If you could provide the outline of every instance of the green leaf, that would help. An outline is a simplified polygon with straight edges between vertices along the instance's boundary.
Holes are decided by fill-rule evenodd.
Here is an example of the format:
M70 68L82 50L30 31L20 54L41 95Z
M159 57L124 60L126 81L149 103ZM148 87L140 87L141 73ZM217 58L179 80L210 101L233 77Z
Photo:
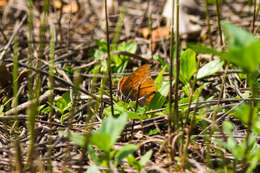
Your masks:
M59 131L59 133L64 135L70 138L69 139L69 140L75 143L81 147L83 147L85 143L84 140L86 139L84 139L85 137L83 135L74 133L69 133L66 131L61 131L63 130Z
M100 133L94 132L90 138L89 144L93 145L106 152L109 152L113 145L112 146L111 138L112 138L110 134L102 133Z
M126 51L131 53L135 53L138 47L137 46L137 42L133 41L129 42L123 42L119 44L118 49L120 51Z
M223 129L224 132L228 135L232 135L233 127L234 127L232 123L229 121L224 121L222 125Z
M256 40L256 41L248 45L241 48L235 48L229 49L229 50L224 58L228 61L239 66L241 68L247 72L256 73L260 68L260 48L259 50L260 44L260 40Z
M58 99L54 107L55 111L60 112L58 113L65 114L63 113L71 108L71 101L70 94L69 92L65 92L62 96L62 97Z
M209 76L215 73L220 70L221 67L223 66L224 62L219 59L215 60L214 60L206 64L201 68L199 70L197 76L198 79L201 79L207 76Z
M249 120L249 116L250 110L251 108L249 104L243 104L241 105L235 109L234 108L233 115L234 116L239 119L245 124L247 125ZM257 111L258 113L260 104L257 104L254 109L253 111L252 122L252 129L256 134L260 135L260 116L259 118Z
M0 114L2 114L4 110L4 105L0 105Z
M115 157L115 165L116 165L130 154L131 154L139 147L136 145L132 144L128 144L124 146L117 151Z
M223 22L222 24L223 30L229 49L237 48L241 48L250 44L256 41L256 37L247 31L235 26L236 25L231 24L227 22Z
M132 166L140 172L142 168L142 167L141 163L137 160L136 159L133 155L129 155L127 158L127 160L130 166L131 165Z
M121 101L115 104L114 105L114 114L117 116L119 116L123 114L127 114L128 118L131 119L143 119L147 117L145 116L141 116L143 115L138 113L140 112L132 112L128 110L128 106L133 107L135 106L135 102L126 103ZM104 109L104 114L108 116L112 116L111 112L111 108L110 106Z
M151 151L153 150L149 150L140 160L141 161L139 161L142 166L144 166L148 160L150 160L151 157L153 152Z
M90 140L90 144L97 146L97 147L106 152L109 152L112 147L115 143L123 130L127 122L127 114L124 113L118 118L109 117L102 121L102 123L100 129L96 131L91 135Z
M93 165L89 167L86 173L100 173L100 172L96 166Z
M167 67L165 65L158 75L155 80L156 90L157 88L157 90L161 88L163 80L163 75Z
M223 53L207 46L197 43L187 43L187 47L192 49L193 50L197 53L204 54L210 54L215 56L219 56L222 57L223 55Z
M196 65L197 67L196 60L196 55L195 51L191 50L192 49L187 49L181 54L180 67L180 80L184 83L188 82L196 71Z
M257 167L258 164L259 166L260 156L260 148L258 147L254 150L256 150L253 156L254 157L250 159L250 163L248 168L246 172L246 173L250 173L254 171L253 170Z
M88 145L87 150L87 152L91 159L96 165L100 166L101 164L101 162L99 158L96 154L96 152L92 147L91 145Z
M169 71L170 71L170 66L168 62L164 59L162 58L157 54L156 53L155 58L164 68L166 65L166 70Z
M149 136L154 135L160 133L160 130L156 128L157 129L153 129L149 131L146 135Z
M161 88L160 88L151 101L150 106L149 104L149 109L158 109L162 107L165 102L167 98L168 92L169 94L169 81L164 81L166 82L162 82Z

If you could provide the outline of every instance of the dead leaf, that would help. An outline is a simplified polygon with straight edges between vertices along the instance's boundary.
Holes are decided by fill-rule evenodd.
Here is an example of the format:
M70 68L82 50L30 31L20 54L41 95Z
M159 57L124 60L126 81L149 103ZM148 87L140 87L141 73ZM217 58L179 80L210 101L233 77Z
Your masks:
M163 26L165 27L162 27L155 29L151 32L148 28L145 28L141 29L141 34L142 34L144 38L148 38L149 36L150 34L151 36L151 41L153 42L151 46L151 50L154 50L156 46L156 42L155 41L159 39L166 38L170 37L169 36L169 27L167 26Z
M78 10L78 6L76 2L74 1L71 2L71 3L64 5L62 11L65 13L76 13ZM60 9L62 6L62 4L60 0L55 0L54 3L54 7Z
M54 3L54 7L59 9L60 7L61 9L62 3L59 1L61 0L55 0Z
M2 7L8 4L8 1L6 0L0 0L0 7Z
M143 34L143 37L147 39L151 32L149 28L145 27L147 28L142 28L141 31L142 36Z
M164 38L168 38L169 36L169 27L167 26L163 27L161 27L152 31L152 38L151 36L152 41L156 41L158 39ZM153 42L151 46L151 50L154 50L156 46L156 42Z

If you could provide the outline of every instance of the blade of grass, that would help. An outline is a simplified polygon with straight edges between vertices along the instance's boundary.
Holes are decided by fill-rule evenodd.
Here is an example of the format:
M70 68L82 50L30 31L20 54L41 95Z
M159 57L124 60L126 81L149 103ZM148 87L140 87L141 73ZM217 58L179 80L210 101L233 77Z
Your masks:
M14 41L14 45L13 49L14 53L13 64L13 97L14 97L12 106L15 107L18 105L18 67L18 59L19 55L18 48L19 47L18 38L19 37L15 36ZM15 150L15 163L16 171L20 173L22 173L23 172L22 151L20 144L20 140L18 135L17 134L16 130L18 130L18 115L17 111L13 114L15 115L15 119L14 124L15 124L14 129L14 142L13 142Z

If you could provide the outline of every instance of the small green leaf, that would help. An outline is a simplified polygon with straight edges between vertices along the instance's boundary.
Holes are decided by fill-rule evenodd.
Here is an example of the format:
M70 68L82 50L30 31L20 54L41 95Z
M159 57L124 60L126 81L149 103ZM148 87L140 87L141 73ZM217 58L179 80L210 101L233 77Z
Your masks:
M139 147L136 145L132 144L128 144L124 146L117 151L115 157L115 165L116 165L130 154L131 154Z
M119 51L126 51L131 53L135 53L137 49L137 42L133 41L129 42L124 42L120 43L119 47L118 48Z
M187 49L182 53L180 63L180 80L184 83L188 82L196 71L196 65L197 67L196 60L196 54L193 50L189 49Z
M90 138L89 144L93 145L106 152L109 152L113 145L112 146L111 138L112 138L110 134L102 133L100 133L94 132Z
M258 146L255 150L253 157L250 159L250 164L248 165L250 165L247 170L246 173L250 173L254 171L253 170L257 167L258 164L259 166L260 156L260 149Z
M149 136L154 135L160 133L160 129L159 131L156 127L156 129L153 129L149 131L146 135Z
M86 173L100 173L100 172L96 166L93 165L89 167Z
M149 150L140 160L141 161L139 161L142 166L143 166L147 163L148 159L149 161L151 157L153 152L151 151L153 150Z
M136 159L133 155L129 155L127 158L127 160L130 166L131 165L132 166L140 172L142 168L142 167L141 163L137 160Z
M90 140L90 144L94 145L107 152L109 152L112 147L113 146L120 135L125 126L127 122L127 115L128 114L124 113L118 118L109 117L102 121L102 123L100 129L96 131L91 135Z
M242 104L233 111L233 116L234 116L239 119L245 124L247 125L249 120L249 115L251 107L249 104ZM260 135L260 118L257 113L259 108L260 104L257 104L254 109L253 111L252 122L252 129L256 134Z
M4 109L4 105L0 105L0 114L2 114Z
M199 70L197 76L198 79L201 79L207 76L209 76L215 73L220 70L224 63L224 62L219 59L215 60L214 60L208 63L201 68Z
M166 70L169 71L170 71L170 66L168 62L164 59L162 58L157 54L156 53L155 58L164 68L166 65Z
M100 166L101 164L101 162L97 154L100 154L94 150L91 145L88 145L87 148L87 152L91 159L96 165Z
M167 98L168 92L169 94L169 81L164 81L166 82L162 82L161 88L160 88L151 101L150 106L149 104L149 109L158 109L162 107L165 102Z
M142 119L146 118L146 116L142 116L142 115L138 113L140 112L133 112L128 110L129 107L135 107L136 102L132 102L126 103L121 101L115 104L114 105L114 114L117 116L121 116L123 114L127 114L128 118L131 119ZM113 115L111 113L111 108L110 106L104 109L104 114L108 116L108 117Z
M155 81L156 88L157 90L161 88L163 80L163 75L166 69L166 67L165 65L158 75L155 80Z
M75 143L81 147L85 146L84 145L84 136L80 134L73 133L69 133L66 131L61 131L63 130L59 131L59 133L68 137L69 137L69 140Z

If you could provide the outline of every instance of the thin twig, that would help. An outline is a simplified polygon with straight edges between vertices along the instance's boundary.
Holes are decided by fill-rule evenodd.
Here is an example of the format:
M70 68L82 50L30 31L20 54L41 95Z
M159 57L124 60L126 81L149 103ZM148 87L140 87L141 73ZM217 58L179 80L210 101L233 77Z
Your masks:
M222 30L220 22L221 19L220 18L219 4L219 0L216 0L216 12L217 16L218 28L220 38L220 42L222 49L224 44L222 34Z
M256 4L257 4L256 0L253 0L253 18L251 26L251 32L254 33L255 27L255 21L257 16L256 15Z
M27 15L25 15L21 21L17 26L14 31L11 37L6 45L3 49L0 55L0 65L1 63L1 62L6 52L10 46L12 44L15 37L19 30L23 24L24 22L27 17Z
M23 110L24 110L32 105L36 100L36 99L32 100L31 100L19 105L20 106L15 107L4 113L2 114L5 116L15 114L17 111L17 113ZM50 90L47 91L42 95L39 97L39 102L41 102L47 99L48 99L48 97L54 92Z

